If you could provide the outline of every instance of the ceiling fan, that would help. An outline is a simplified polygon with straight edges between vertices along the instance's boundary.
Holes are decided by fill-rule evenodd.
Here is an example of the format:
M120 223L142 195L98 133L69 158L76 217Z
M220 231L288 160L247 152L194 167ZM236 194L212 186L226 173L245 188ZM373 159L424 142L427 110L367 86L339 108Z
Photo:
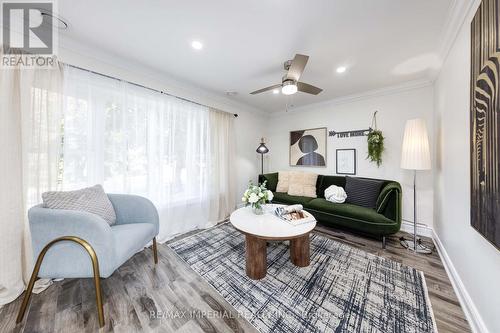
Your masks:
M276 89L281 87L281 92L285 95L293 95L298 91L315 95L319 94L322 90L322 89L303 82L298 82L303 72L309 58L309 56L298 54L296 54L293 60L289 60L284 63L284 68L287 72L282 78L282 83L274 85L261 89L251 92L252 95L258 94L267 91Z

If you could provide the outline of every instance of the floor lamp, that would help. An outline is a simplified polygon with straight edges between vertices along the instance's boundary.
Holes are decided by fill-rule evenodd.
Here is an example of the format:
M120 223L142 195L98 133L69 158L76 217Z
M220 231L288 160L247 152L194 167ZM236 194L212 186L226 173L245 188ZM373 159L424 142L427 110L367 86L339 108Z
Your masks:
M417 237L417 222L416 205L417 201L416 190L416 178L418 170L431 170L431 165L430 152L427 131L425 121L422 119L413 119L406 122L402 148L401 168L411 170L413 170L413 214L414 232L413 239L408 240L403 237L400 240L402 246L408 249L412 250L416 253L428 254L432 253L432 249L422 244L420 238Z
M257 153L261 154L261 174L263 174L263 155L269 152L269 150L266 146L264 140L264 138L261 138L261 142L259 146L256 150Z

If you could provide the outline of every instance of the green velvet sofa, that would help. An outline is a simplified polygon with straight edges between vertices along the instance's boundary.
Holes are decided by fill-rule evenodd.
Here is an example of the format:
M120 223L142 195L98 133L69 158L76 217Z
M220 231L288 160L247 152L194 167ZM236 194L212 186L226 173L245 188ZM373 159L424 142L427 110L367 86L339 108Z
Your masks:
M267 179L267 188L274 193L273 203L286 204L301 204L309 212L314 215L318 222L325 225L350 229L356 231L382 239L382 244L385 249L385 237L399 231L401 226L402 212L401 204L402 200L401 187L398 182L388 180L384 180L376 204L376 209L369 208L347 203L334 203L327 201L324 197L324 192L330 185L336 185L345 188L346 177L342 176L319 175L317 180L316 189L317 198L294 196L284 193L276 192L278 180L278 172L261 175L259 177L259 184Z

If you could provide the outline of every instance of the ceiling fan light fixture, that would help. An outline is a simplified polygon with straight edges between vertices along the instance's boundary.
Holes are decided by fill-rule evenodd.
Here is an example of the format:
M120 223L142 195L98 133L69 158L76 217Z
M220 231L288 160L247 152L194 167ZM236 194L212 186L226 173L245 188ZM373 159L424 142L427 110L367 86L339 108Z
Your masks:
M283 82L281 92L285 95L292 95L296 93L298 89L296 84L294 81L290 80L287 80Z
M293 60L285 61L284 68L287 72L282 78L281 83L275 84L249 93L254 95L270 91L273 91L273 95L278 95L280 90L283 95L292 95L300 91L300 92L314 95L318 95L322 90L322 89L300 81L301 76L307 63L309 56L298 54L296 54Z

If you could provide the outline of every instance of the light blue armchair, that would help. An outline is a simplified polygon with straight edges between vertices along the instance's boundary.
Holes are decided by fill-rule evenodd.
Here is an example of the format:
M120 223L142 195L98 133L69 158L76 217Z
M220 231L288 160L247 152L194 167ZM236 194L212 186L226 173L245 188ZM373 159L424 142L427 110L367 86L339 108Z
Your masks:
M18 324L22 319L29 301L34 283L37 278L94 278L96 290L96 299L100 327L104 326L104 319L99 278L107 278L119 267L136 253L143 249L148 242L153 241L153 254L155 265L157 261L157 253L156 238L159 228L159 220L156 208L148 199L139 196L118 194L107 194L116 212L116 224L110 226L105 220L98 216L87 212L44 208L40 205L31 208L28 213L34 255L37 260L17 320Z

